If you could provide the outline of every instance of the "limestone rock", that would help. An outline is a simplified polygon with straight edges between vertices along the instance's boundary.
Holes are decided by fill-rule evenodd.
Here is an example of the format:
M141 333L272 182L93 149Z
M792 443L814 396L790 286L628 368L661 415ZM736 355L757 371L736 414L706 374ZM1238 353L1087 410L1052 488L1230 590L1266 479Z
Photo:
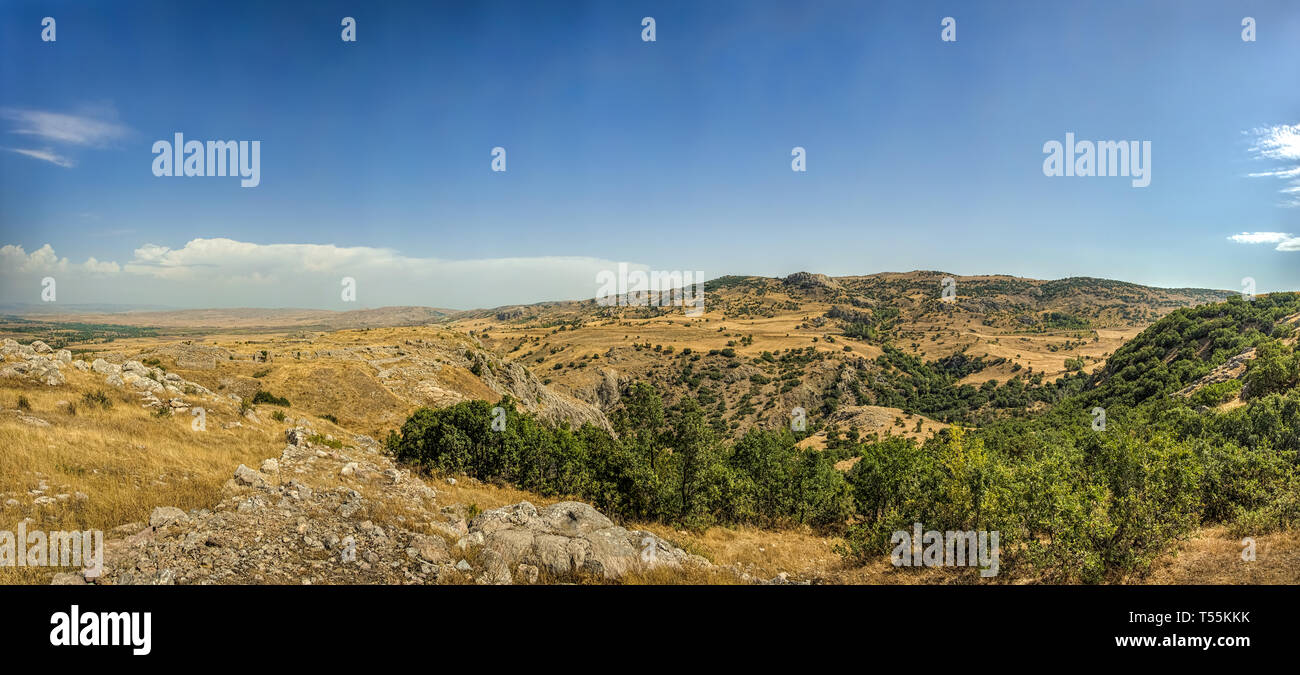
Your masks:
M174 507L164 507L160 506L153 509L149 521L150 526L156 529L162 528L177 522L189 519L185 512L178 508Z

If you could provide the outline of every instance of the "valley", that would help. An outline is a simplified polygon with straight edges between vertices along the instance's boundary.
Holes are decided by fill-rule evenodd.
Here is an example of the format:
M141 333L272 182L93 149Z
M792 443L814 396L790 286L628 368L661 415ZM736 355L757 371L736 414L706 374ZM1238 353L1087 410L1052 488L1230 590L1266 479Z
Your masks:
M1025 425L1059 428L1080 404L1141 376L1111 364L1169 314L1194 308L1237 306L1229 293L1202 289L1159 289L1096 279L1042 281L1004 277L956 277L957 301L940 299L941 271L834 278L802 273L783 278L725 277L705 284L705 313L689 318L677 307L603 306L592 300L461 311L403 307L349 312L226 310L40 317L39 327L18 316L3 325L6 362L1 373L0 518L65 529L103 528L114 539L180 562L185 552L165 542L225 523L250 537L262 527L237 525L244 504L293 514L286 496L349 489L371 497L358 538L368 538L384 560L407 557L389 541L394 533L450 553L413 557L390 575L376 562L374 583L485 583L506 568L466 552L478 513L527 502L541 509L564 501L590 502L622 528L658 538L673 556L698 556L701 565L625 573L609 579L623 583L975 583L962 569L897 569L870 544L861 508L872 486L886 491L897 477L869 473L920 448L986 448L961 461L988 462L983 452L1009 458L980 471L1020 471L1008 448ZM808 502L814 510L731 512L735 498L670 506L661 493L640 507L598 487L600 478L526 477L505 465L488 470L473 453L453 461L436 448L416 462L404 447L419 409L447 411L446 424L508 400L512 434L555 433L560 448L571 431L588 454L605 434L630 448L668 447L655 481L691 481L679 459L681 426L692 418L733 467L743 448L788 446L777 455L826 466L806 475L858 506ZM1097 567L1088 577L1069 576L1052 548L1019 536L1007 544L1014 562L997 583L1086 580L1119 583L1296 583L1297 538L1273 524L1257 533L1258 563L1239 560L1241 519L1224 514L1182 525L1132 568ZM1235 353L1185 352L1166 339L1168 359L1196 357L1199 364L1161 387L1159 397L1205 400L1224 414L1263 406L1241 388L1255 351L1228 365ZM346 572L320 572L325 547L296 553L262 583L342 582ZM220 575L200 565L171 581L229 583L248 571L234 558ZM1294 351L1295 307L1261 335L1276 334L1278 349ZM590 459L558 460L545 448L537 461L587 475ZM10 582L48 582L49 569L0 570ZM269 459L277 469L256 480L241 481L234 467L263 467ZM159 506L188 514L159 528L149 522ZM302 507L308 542L331 537L313 530L309 497ZM366 480L337 473L352 460L371 467ZM933 510L888 499L881 506L899 514ZM1149 414L1141 407L1112 410L1117 424ZM1265 482L1286 501L1286 469ZM362 525L330 515L334 535ZM120 326L109 342L84 326ZM281 451L283 435L297 427L306 435ZM472 559L472 573L454 569L457 551ZM974 505L984 498L941 480L936 489L960 489ZM282 503L257 505L257 489ZM520 559L508 559L515 584L519 576ZM790 429L799 409L807 426ZM339 462L323 474L309 465Z

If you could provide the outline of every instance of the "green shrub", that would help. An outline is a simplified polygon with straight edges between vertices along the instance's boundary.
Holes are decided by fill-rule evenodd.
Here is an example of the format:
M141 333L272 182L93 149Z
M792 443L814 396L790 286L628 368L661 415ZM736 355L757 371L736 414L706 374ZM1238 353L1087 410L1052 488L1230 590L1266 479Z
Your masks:
M336 449L340 449L344 446L341 440L330 438L320 434L313 434L307 438L310 443L324 445Z
M290 406L290 402L285 397L278 397L264 390L258 390L255 394L252 400L253 405L263 403L286 407Z
M113 404L109 396L102 391L96 391L92 392L87 392L82 395L81 402L88 408L99 408L103 410L107 410L111 408Z
M1235 379L1209 384L1196 391L1189 399L1192 404L1198 406L1214 407L1226 402L1237 396L1242 390L1244 381Z

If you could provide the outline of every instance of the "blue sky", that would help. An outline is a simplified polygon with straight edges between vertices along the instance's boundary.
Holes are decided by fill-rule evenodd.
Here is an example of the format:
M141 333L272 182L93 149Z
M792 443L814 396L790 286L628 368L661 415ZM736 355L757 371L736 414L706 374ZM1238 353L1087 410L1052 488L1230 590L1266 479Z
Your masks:
M624 260L655 269L777 276L804 269L835 275L923 269L1054 278L1087 274L1157 285L1236 288L1250 275L1262 291L1300 289L1300 193L1294 192L1300 159L1300 7L1292 2L601 2L5 2L0 9L0 234L4 302L37 302L43 276L59 278L59 301L214 306L308 306L340 309L339 276L358 279L358 304L471 307L594 295L593 271ZM1151 185L1134 189L1125 177L1045 177L1043 144L1068 132L1081 139L1151 141ZM154 177L152 145L179 132L193 140L260 140L260 186L242 189L235 177ZM807 172L791 172L791 147L807 148ZM344 15L357 19L357 42L339 39ZM957 20L957 42L939 39L945 15ZM489 169L495 145L507 150L507 172ZM40 41L44 16L56 18L57 41ZM656 18L656 42L641 41L643 16ZM1256 19L1257 42L1240 39L1245 15Z

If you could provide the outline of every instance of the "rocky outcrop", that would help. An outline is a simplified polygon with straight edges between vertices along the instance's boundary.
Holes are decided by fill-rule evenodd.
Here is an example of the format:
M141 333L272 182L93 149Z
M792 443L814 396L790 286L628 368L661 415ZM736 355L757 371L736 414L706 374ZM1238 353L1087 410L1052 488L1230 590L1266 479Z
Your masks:
M74 360L70 351L65 349L55 351L44 342L37 340L28 345L22 345L11 339L6 339L0 349L0 377L19 377L50 386L58 386L67 383L64 369L70 366L79 372L91 372L104 376L104 384L139 393L144 407L155 408L169 407L174 410L187 410L191 405L182 397L189 396L214 397L213 392L196 383L187 381L175 373L167 373L160 368L147 366L139 361L127 360L119 365L98 357L90 364L78 359Z
M540 509L525 501L516 504L484 512L470 522L468 535L457 542L458 549L480 542L490 564L504 567L494 572L501 583L510 583L512 571L524 567L526 576L532 577L531 568L536 568L550 580L569 580L583 573L613 581L633 572L665 567L675 570L710 567L709 562L701 556L689 554L651 533L619 527L589 505L577 502L562 502Z
M464 504L439 505L437 491L385 458L375 440L359 435L344 449L313 445L309 428L289 428L281 454L259 463L260 471L240 464L223 488L221 501L212 508L184 511L166 505L153 509L148 523L127 524L106 534L104 567L101 576L89 580L78 574L59 574L55 584L199 584L260 583L283 584L516 584L562 582L584 577L613 581L638 570L709 567L707 560L687 553L651 533L622 528L585 503L565 502L538 509L526 502L483 512L466 523Z
M587 423L611 432L613 428L604 414L594 405L561 395L543 384L536 376L519 362L499 363L495 368L480 375L485 384L499 394L513 396L524 409L551 423L567 422L576 428Z
M809 290L825 290L836 291L842 288L839 282L824 274L800 271L789 275L782 280L787 287Z
M408 340L402 345L372 345L354 348L331 354L335 358L359 358L374 368L379 382L391 392L416 404L443 407L476 398L489 398L488 392L501 396L511 396L524 409L549 422L556 423L566 422L576 428L589 423L610 432L611 426L598 406L560 394L548 387L522 364L503 360L482 348L476 341L454 340L444 337L427 340ZM482 387L465 387L464 370L478 379ZM318 358L326 352L316 352Z
M28 345L22 345L11 339L5 339L0 351L0 359L4 360L0 368L0 377L24 378L48 386L59 386L67 381L61 369L72 363L71 354L67 349L56 352L45 343L39 340L34 341Z
M1189 397L1208 385L1224 382L1235 379L1241 379L1244 375L1248 365L1256 356L1256 350L1252 347L1242 353L1232 357L1205 375L1181 390L1177 391L1174 395L1185 397ZM1242 396L1249 396L1249 392L1243 389Z

